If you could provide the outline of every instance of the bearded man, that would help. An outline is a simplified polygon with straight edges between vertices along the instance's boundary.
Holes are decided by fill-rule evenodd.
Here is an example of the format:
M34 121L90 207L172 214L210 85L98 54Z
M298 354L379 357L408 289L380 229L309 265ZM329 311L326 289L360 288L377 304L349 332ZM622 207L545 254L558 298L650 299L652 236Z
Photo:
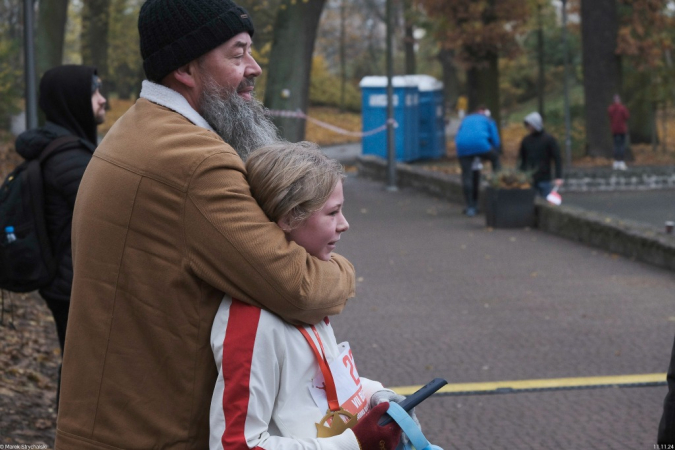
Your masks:
M316 323L328 315L339 313L354 292L354 267L339 254L325 262L309 255L302 247L287 241L282 230L268 219L251 196L242 159L251 149L277 140L276 129L265 116L263 107L253 96L254 81L262 71L251 55L253 25L247 12L229 0L148 0L141 9L138 24L146 77L138 100L113 126L96 151L80 185L73 220L73 249L74 277L55 447L59 449L82 448L208 448L210 401L217 374L209 342L212 322L224 293L245 302L265 308L294 323Z

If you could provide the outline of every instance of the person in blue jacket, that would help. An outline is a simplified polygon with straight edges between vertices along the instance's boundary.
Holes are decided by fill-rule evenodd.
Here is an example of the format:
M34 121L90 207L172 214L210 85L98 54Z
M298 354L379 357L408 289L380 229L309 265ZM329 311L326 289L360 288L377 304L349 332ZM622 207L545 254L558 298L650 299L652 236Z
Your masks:
M489 112L486 108L481 106L473 113L465 117L460 126L455 137L456 148L461 168L462 185L466 203L465 215L472 217L476 215L477 211L478 186L474 186L472 166L476 158L490 161L493 172L500 169L499 151L501 145L496 123L489 116Z

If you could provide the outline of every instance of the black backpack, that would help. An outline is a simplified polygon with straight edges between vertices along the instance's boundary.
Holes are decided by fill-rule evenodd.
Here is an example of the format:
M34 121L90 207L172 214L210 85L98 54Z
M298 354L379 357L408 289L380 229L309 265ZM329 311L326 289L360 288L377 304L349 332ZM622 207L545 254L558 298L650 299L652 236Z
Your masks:
M23 162L12 172L7 177L0 188L0 289L16 292L29 292L45 286L54 278L58 266L47 232L45 217L42 165L48 158L58 152L76 146L72 145L80 139L75 136L69 135L56 138L43 150L39 158ZM13 227L13 233L8 232L6 227Z

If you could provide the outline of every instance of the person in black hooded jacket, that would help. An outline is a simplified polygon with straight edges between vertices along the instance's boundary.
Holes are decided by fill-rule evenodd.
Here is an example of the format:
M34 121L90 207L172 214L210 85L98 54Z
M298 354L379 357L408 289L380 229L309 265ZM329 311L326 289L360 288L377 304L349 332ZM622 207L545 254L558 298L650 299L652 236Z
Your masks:
M26 160L36 159L52 140L62 136L73 135L80 139L53 153L42 165L45 195L45 217L49 238L58 263L57 273L51 282L38 291L51 310L55 321L59 342L63 354L73 275L71 248L71 226L75 199L80 182L97 144L97 125L104 121L106 100L100 92L100 82L96 68L78 65L66 65L49 69L43 76L40 83L39 105L46 117L46 124L42 127L25 131L15 140L16 151Z
M542 116L537 112L533 112L525 117L524 124L527 129L529 134L523 138L519 151L520 170L525 171L532 171L532 177L534 186L542 197L546 198L548 194L552 191L553 185L559 187L563 184L562 173L562 165L559 147L556 139L544 130ZM551 166L553 162L555 169L555 179L552 181Z

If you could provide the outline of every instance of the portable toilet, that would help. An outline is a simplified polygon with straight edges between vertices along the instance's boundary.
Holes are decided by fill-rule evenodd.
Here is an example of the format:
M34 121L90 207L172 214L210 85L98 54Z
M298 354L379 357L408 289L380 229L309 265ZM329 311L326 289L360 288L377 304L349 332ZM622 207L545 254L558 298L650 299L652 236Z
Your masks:
M419 93L419 157L422 159L438 159L446 154L445 121L444 123L445 113L443 83L431 76L427 75L405 75L406 79L413 83L418 87Z
M396 161L409 162L419 158L418 148L419 144L418 132L419 128L419 92L415 83L401 76L396 76L392 78L393 92L393 115L397 125L394 131ZM387 129L382 127L386 125L387 115L387 86L388 82L386 76L366 76L361 81L359 85L362 91L362 123L364 135L362 139L362 153L374 155L387 159Z

